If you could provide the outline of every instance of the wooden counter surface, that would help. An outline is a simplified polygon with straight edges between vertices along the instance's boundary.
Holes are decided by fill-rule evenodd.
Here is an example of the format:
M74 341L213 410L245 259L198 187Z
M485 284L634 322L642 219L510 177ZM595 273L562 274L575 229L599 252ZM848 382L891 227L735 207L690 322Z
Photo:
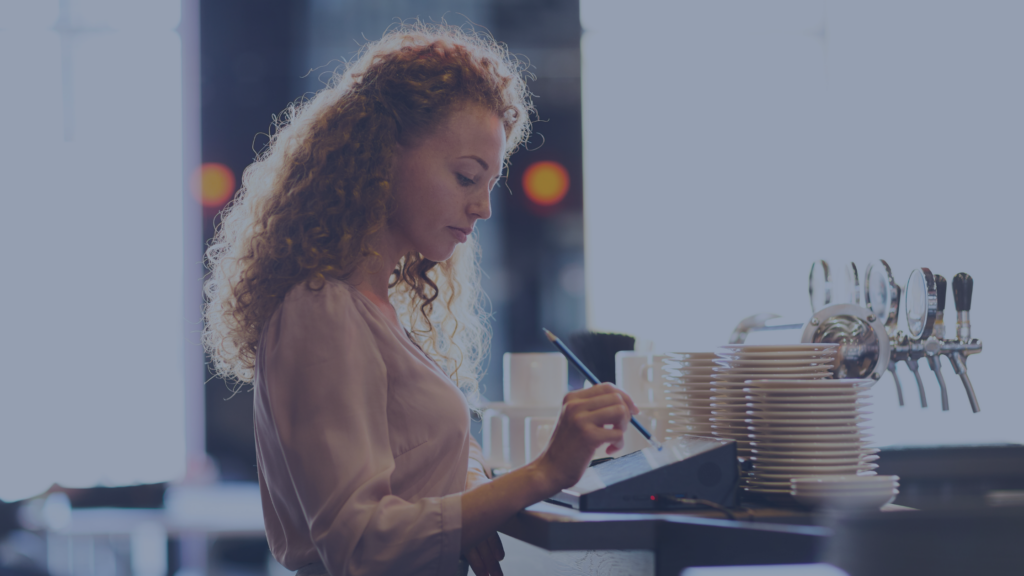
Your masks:
M502 564L509 576L520 574L535 576L542 574L648 574L660 576L677 576L682 569L691 566L810 563L816 561L832 533L831 529L815 525L817 517L811 512L795 509L760 507L732 510L737 520L729 520L715 510L702 510L647 513L606 513L582 512L550 503L538 503L519 513L500 529L508 556ZM904 507L889 505L884 511L909 510Z

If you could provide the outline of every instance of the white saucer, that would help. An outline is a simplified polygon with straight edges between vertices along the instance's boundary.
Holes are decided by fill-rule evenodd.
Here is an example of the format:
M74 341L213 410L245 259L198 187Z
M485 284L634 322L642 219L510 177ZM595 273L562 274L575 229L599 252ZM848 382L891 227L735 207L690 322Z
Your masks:
M721 349L729 351L760 352L804 352L812 350L816 351L833 350L837 350L839 345L831 343L800 343L802 344L779 345L732 344L720 346Z

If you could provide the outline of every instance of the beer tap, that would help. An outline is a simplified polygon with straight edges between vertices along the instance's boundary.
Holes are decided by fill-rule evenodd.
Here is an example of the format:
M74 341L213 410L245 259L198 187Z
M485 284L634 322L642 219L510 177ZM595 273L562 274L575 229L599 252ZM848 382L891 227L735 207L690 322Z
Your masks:
M900 407L904 405L904 401L901 383L896 368L899 361L905 359L897 352L896 347L903 333L896 332L901 294L901 290L892 277L891 269L885 260L875 260L868 265L865 272L864 287L865 306L877 317L884 319L885 329L891 341L892 351L889 358L887 369L892 375L896 388L897 395Z
M924 395L923 385L918 370L918 360L927 357L931 368L935 371L936 367L932 358L942 344L932 336L938 309L938 291L934 275L928 268L919 268L912 271L906 285L905 296L905 308L909 335L907 364L914 373L923 399ZM936 372L944 397L944 383L940 371ZM927 407L924 400L922 406Z
M919 392L922 408L928 408L925 390L919 370L918 359L924 355L923 349L912 345L908 336L901 333L899 341L896 348L897 352L903 351L903 359L906 363L914 375Z
M943 276L935 274L934 278L936 293L936 310L932 333L922 344L930 367L936 376L940 388L942 411L949 411L948 394L947 389L941 369L941 351L945 335L944 316L947 283Z
M897 367L900 361L905 362L914 375L923 409L928 405L920 368L920 359L926 359L940 387L942 411L949 411L948 391L942 369L942 356L946 356L963 383L973 412L981 411L966 366L968 356L982 352L982 341L972 337L969 315L974 281L967 273L959 273L951 280L957 314L956 338L947 338L944 316L947 288L946 279L927 268L914 269L903 289L893 281L892 272L885 260L874 260L865 269L862 293L856 265L851 263L846 269L846 283L837 283L833 277L833 270L825 260L813 262L809 279L809 293L813 315L809 321L801 323L784 322L773 315L753 316L741 322L733 336L733 342L742 342L748 331L756 330L803 329L801 341L837 343L841 345L840 365L833 371L836 377L870 378L877 381L887 369L892 375L901 407L905 401ZM907 325L907 332L896 330L902 298ZM863 295L864 306L858 305Z
M947 341L944 353L949 356L955 372L959 375L963 383L973 412L978 413L980 409L966 366L966 359L968 355L981 352L982 344L978 339L971 339L971 332L969 315L973 290L973 280L971 276L965 273L958 273L953 279L954 302L957 312L957 339L953 341Z

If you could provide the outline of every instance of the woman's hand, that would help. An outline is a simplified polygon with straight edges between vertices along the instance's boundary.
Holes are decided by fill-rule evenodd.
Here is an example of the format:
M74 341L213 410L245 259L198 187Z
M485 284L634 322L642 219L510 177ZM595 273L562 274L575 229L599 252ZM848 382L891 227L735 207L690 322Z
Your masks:
M611 384L600 384L591 388L569 393L564 400L561 414L548 446L539 458L490 482L485 482L462 494L462 552L477 575L502 575L498 561L505 556L495 530L520 510L576 483L585 471L595 450L604 443L610 443L609 454L622 448L624 431L632 414L639 413L629 396Z
M476 576L504 576L498 561L505 559L505 553L500 539L497 532L493 532L487 537L478 543L465 554L466 559Z
M476 576L503 576L499 563L505 556L502 544L496 531L492 533L474 546L465 555L466 560ZM466 487L467 491L490 481L482 464L471 457L467 473Z
M548 446L535 463L549 483L548 489L553 493L573 485L579 481L589 464L595 450L605 443L611 443L606 453L611 454L621 449L624 443L624 433L632 415L640 412L626 392L608 383L603 383L592 387L572 392L565 396L560 416Z

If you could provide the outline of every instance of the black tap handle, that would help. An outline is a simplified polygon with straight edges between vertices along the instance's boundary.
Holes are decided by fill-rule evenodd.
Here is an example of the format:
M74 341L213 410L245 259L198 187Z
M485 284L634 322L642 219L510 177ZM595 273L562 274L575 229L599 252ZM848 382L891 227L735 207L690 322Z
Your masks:
M943 276L935 274L934 279L936 284L937 302L937 310L940 312L944 312L946 304L947 281Z
M896 295L895 293L896 301L896 307L895 314L898 319L900 303L902 299L902 289L899 285L895 285Z
M966 273L961 272L955 275L952 281L955 305L958 312L970 310L973 290L973 278Z

